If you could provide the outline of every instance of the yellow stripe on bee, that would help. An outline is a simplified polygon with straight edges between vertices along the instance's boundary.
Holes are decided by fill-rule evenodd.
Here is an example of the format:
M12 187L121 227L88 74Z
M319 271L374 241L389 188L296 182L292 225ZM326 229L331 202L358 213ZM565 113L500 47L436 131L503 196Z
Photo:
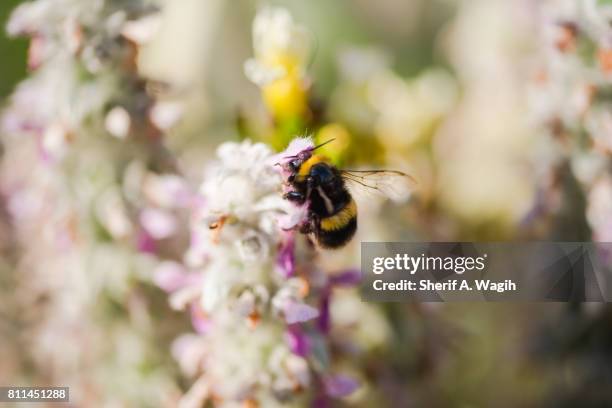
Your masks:
M347 225L352 219L356 217L357 213L357 207L355 201L351 199L351 200L341 211L336 214L332 216L321 219L320 224L321 229L327 231L337 230L341 229Z
M318 163L326 161L325 157L321 155L314 155L309 158L309 159L302 163L298 172L298 176L301 178L305 178L309 175L311 167Z

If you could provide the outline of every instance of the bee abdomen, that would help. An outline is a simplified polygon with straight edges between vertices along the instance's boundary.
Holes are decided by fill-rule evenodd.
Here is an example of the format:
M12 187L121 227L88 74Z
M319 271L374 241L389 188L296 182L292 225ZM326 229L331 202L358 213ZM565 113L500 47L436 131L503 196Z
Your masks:
M317 240L322 247L329 248L335 248L345 245L353 236L357 228L357 208L355 202L351 199L344 208L334 215L320 219L319 227L316 233Z

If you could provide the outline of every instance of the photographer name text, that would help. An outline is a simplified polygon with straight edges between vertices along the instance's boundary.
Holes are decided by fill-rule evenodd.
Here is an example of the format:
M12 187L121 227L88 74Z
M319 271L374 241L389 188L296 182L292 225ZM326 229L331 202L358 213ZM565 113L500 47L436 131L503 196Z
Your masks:
M374 291L426 291L447 292L464 291L495 292L500 293L517 290L517 284L511 279L498 280L482 279L450 279L443 282L430 279L413 280L414 275L420 272L450 272L459 275L472 271L480 272L486 270L487 253L477 257L465 256L433 256L422 254L418 256L413 256L406 254L397 254L391 257L375 257L372 262L372 274L380 275L390 271L407 273L411 278L389 281L382 279L375 279L372 283Z
M422 279L418 281L412 281L406 279L394 282L386 282L380 278L372 282L374 290L379 291L436 291L443 292L447 291L451 292L458 291L470 291L475 290L483 292L495 292L500 293L517 290L517 284L509 278L502 281L495 281L483 279L478 279L471 283L466 280L453 279L443 282L439 282L428 279Z

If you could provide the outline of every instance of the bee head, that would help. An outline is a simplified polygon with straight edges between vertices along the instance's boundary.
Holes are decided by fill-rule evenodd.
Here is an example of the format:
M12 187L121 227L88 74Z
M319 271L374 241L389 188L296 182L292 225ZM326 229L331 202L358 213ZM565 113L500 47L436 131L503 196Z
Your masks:
M283 170L292 174L297 173L304 162L311 158L313 153L314 149L310 148L302 151L295 155L287 156L283 157L282 161L276 164L281 166Z
M284 157L285 167L289 170L294 172L298 171L301 165L306 161L312 157L314 151L319 148L333 141L333 139L327 141L316 146L309 147L301 151L294 155Z
M302 161L296 158L297 159L291 159L287 164L288 169L293 172L297 172L302 162Z
M280 166L283 175L290 183L294 180L296 175L299 171L303 163L310 159L312 157L315 150L334 140L332 139L316 146L314 146L310 138L301 138L293 141L284 153L289 155L283 155L282 152L279 159L277 155L277 161L275 165Z

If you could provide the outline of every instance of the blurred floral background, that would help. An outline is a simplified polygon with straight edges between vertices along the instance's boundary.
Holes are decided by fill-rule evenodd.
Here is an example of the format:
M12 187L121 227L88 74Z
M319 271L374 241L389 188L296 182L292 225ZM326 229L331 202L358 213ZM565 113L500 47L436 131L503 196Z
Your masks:
M612 310L603 304L377 304L361 302L358 291L359 241L504 241L509 240L610 241L612 234L612 93L612 2L605 0L386 0L372 1L134 0L5 0L0 7L5 33L0 39L0 96L2 100L0 166L0 383L7 385L69 386L74 406L228 407L327 406L451 407L612 406ZM397 203L371 198L359 199L359 231L351 243L338 251L314 250L300 234L284 229L297 212L282 196L280 177L270 163L298 136L312 136L314 143L336 139L321 149L338 167L394 169L409 173L419 182L408 200Z

